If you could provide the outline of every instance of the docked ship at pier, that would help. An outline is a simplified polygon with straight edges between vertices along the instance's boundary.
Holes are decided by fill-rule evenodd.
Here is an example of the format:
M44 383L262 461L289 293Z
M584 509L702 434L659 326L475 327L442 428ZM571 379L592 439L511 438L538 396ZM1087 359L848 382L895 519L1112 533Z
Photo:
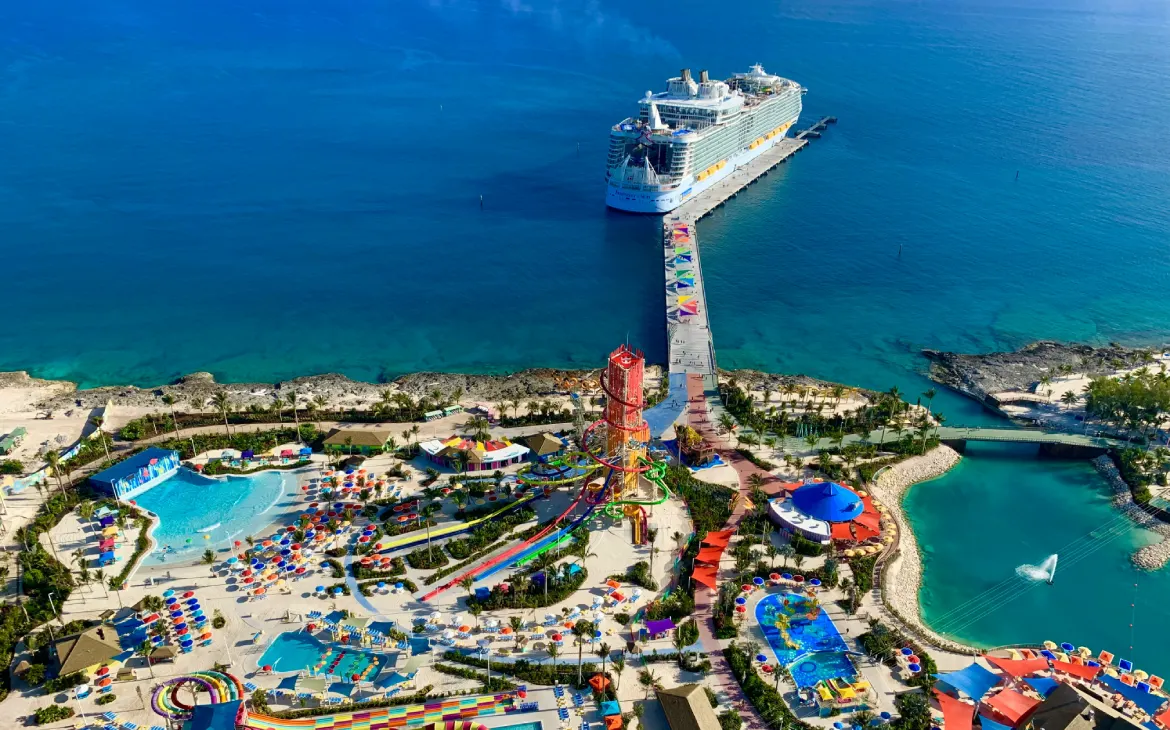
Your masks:
M768 73L757 63L746 73L736 74L725 81L711 80L704 69L696 82L688 68L667 81L666 90L656 94L649 91L639 102L639 114L612 126L606 173L606 202L609 207L632 212L666 214L768 150L787 134L800 115L804 90L797 82Z

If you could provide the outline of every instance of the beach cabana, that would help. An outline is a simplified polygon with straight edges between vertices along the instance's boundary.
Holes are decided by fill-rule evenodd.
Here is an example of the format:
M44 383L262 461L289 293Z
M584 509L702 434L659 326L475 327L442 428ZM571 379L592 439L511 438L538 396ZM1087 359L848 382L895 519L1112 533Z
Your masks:
M646 631L653 637L657 637L663 635L677 627L671 619L667 618L666 619L646 621Z

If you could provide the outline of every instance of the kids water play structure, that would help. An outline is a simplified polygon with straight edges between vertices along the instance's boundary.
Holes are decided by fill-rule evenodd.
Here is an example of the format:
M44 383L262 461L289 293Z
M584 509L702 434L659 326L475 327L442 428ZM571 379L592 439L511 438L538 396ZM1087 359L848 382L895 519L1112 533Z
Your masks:
M179 691L187 686L197 692L207 692L212 705L236 702L238 706L235 719L235 726L252 730L287 730L291 728L312 728L316 730L336 730L343 728L374 730L409 727L424 730L486 730L481 723L473 722L471 718L524 712L537 710L536 703L518 703L525 693L513 692L472 697L460 697L419 704L363 709L304 719L283 719L249 711L243 705L244 687L233 675L207 670L175 677L156 687L152 695L151 706L154 712L171 720L186 721L193 716L195 707L178 699Z
M232 675L214 671L201 671L172 678L155 687L151 699L151 707L158 715L177 720L189 720L192 716L194 704L188 704L179 698L180 691L188 687L193 693L208 692L212 705L242 699L245 693L242 684ZM242 724L237 718L237 724Z
M605 479L586 482L568 508L537 534L438 586L420 599L426 601L457 585L466 578L477 580L488 577L511 565L527 562L562 542L603 504L605 514L613 518L630 517L636 523L634 539L644 541L647 530L645 507L664 503L671 495L665 483L666 463L652 461L648 453L649 428L643 417L643 394L644 355L624 344L609 354L607 367L600 384L607 397L604 417L587 427L581 437L582 451L568 454L556 462L523 469L519 479L533 495L545 488L584 481L597 470L607 471ZM640 495L642 476L649 489L649 496ZM577 516L561 527L576 512Z

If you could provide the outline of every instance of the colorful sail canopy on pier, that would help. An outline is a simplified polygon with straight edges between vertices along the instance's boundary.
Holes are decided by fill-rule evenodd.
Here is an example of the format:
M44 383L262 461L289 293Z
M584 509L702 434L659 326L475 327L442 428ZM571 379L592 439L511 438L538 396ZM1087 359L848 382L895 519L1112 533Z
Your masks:
M947 730L971 730L974 711L974 706L950 696L935 688L935 695L943 714L943 721Z

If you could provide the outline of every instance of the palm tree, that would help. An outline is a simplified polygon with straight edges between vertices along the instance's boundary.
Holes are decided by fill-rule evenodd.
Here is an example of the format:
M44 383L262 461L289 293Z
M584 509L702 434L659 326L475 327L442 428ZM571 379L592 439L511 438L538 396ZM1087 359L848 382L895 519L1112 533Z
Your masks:
M647 699L651 690L656 689L661 685L660 679L655 672L649 669L642 669L639 675L639 682L646 690Z
M560 650L554 642L549 642L548 652L552 661L554 677L556 676L557 658L560 652Z
M684 547L683 540L686 536L680 531L675 530L671 536L679 550L680 554L683 552Z
M804 562L805 558L802 554L796 552L793 558L793 562L797 570L799 570Z
M464 433L471 436L478 441L486 441L490 436L490 425L485 417L476 415L469 418L463 425L463 429Z
M1060 398L1061 402L1069 406L1075 405L1078 402L1079 398L1074 392L1070 391L1066 391Z
M774 545L769 543L765 551L770 560L770 569L774 569L774 564L775 560L780 554L780 550Z
M135 649L135 654L143 658L147 664L152 680L154 676L153 674L152 663L150 657L154 649L152 642L148 640L143 640Z
M544 572L544 595L545 603L547 603L548 588L551 581L551 572L549 569L555 565L556 559L550 552L544 552L538 556L534 562L537 568Z
M476 603L469 606L467 610L469 614L476 618L476 624L477 628L479 627L478 618L483 612L483 607Z
M106 457L106 461L110 461L110 457L104 432L102 430L102 426L104 422L104 418L100 416L95 416L88 420L97 430L97 435L102 444Z
M212 399L212 404L221 412L225 428L225 434L230 438L231 434L228 419L228 415L231 409L232 405L231 399L226 390L221 390L216 392Z
M317 394L312 398L311 402L313 405L315 410L324 410L328 403L327 399L321 394ZM318 428L320 428L320 424L318 422Z
M518 644L520 637L520 632L522 631L524 624L522 617L518 615L514 615L509 618L509 624L513 633L514 642Z
M297 392L293 390L288 393L287 402L291 409L294 417L298 443L300 443L301 439L298 409L299 402Z
M216 558L215 553L212 549L206 549L201 557L201 561L206 565L212 565L215 561Z
M578 674L577 681L578 685L582 685L582 673L583 647L586 642L593 637L595 629L594 624L588 620L581 620L575 622L572 628L572 632L576 637L576 641L579 650L578 663Z
M58 483L59 489L63 495L66 491L61 480L61 472L63 468L63 463L61 459L60 454L57 450L50 450L45 454L45 458L50 471L54 476Z
M789 544L784 544L779 549L780 554L783 558L783 568L787 569L788 560L795 555L795 549Z
M933 399L937 394L935 388L930 388L925 391L922 394L923 397L927 398L928 402L927 409L928 412L932 410L932 403Z
M273 401L272 408L278 416L279 423L283 424L283 410L285 403L280 394L273 392L272 397Z
M605 664L611 652L611 646L604 642L603 641L596 650L595 653L601 660L601 674L605 676Z
M475 581L474 578L469 575L459 580L458 585L465 590L470 598L472 594L472 590Z
M78 507L78 513L80 518L84 521L88 522L92 519L96 511L96 506L94 502L90 501L86 501L81 503Z
M648 545L650 546L650 564L649 566L651 575L653 575L654 561L654 557L658 551L654 546L654 544L658 535L658 530L654 528L647 529L645 537Z
M620 677L626 666L624 653L619 653L619 655L612 660L612 666L617 677L617 680L615 689L620 689Z

